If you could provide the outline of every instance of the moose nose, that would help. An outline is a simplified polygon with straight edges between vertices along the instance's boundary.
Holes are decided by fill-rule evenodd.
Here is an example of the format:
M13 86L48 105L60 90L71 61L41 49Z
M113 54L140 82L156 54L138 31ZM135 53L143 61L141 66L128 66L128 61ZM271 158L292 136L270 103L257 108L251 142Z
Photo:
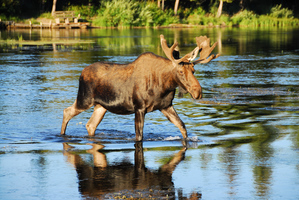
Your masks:
M202 90L200 85L196 86L191 87L191 89L190 93L194 99L201 99L202 97Z

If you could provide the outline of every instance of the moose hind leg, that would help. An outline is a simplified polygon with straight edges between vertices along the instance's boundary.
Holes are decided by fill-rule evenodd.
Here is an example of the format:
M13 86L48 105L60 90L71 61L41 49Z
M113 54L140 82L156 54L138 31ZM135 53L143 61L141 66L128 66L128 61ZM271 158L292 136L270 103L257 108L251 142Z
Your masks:
M96 105L95 105L93 114L92 115L88 122L87 121L86 128L87 130L89 135L91 136L95 135L95 131L98 125L99 125L103 118L107 110L99 104L98 104Z
M75 116L79 114L85 110L91 107L91 106L85 109L79 109L77 105L77 100L76 100L73 105L65 109L64 108L63 115L63 119L61 129L61 135L64 135L65 133L68 122Z
M184 122L180 119L175 110L173 106L171 106L165 109L162 109L161 111L167 118L167 119L180 129L180 131L182 134L184 139L188 138L187 137L187 132Z

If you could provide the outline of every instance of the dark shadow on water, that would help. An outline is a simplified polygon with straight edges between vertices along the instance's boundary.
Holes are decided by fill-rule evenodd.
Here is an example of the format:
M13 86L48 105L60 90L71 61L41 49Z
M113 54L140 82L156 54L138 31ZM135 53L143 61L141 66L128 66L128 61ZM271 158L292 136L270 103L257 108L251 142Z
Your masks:
M144 158L143 142L135 142L134 164L125 158L119 158L120 161L115 163L108 164L103 145L99 144L89 144L93 147L80 155L75 148L67 143L63 143L64 152L63 153L69 163L70 163L75 167L79 181L79 190L82 196L87 199L123 199L127 198L134 199L144 198L157 199L165 198L170 199L187 199L179 189L177 193L172 180L172 174L178 164L184 159L187 148L183 147L180 151L173 155L166 164L160 166L158 170L154 170L146 168ZM190 199L201 199L201 193L194 192L190 195ZM87 153L92 155L92 160L88 159L83 155ZM121 152L117 152L121 155Z

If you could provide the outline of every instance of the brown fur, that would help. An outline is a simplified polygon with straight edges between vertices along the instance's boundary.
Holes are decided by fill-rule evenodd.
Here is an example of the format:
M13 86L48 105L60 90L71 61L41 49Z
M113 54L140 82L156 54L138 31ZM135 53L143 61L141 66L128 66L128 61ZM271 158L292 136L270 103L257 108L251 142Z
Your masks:
M179 128L184 138L187 138L187 132L184 124L178 116L173 107L172 102L175 93L175 89L179 86L189 92L193 98L197 99L201 98L201 87L194 75L194 65L191 63L184 63L176 64L168 59L156 55L152 53L143 53L134 62L127 64L118 64L103 62L97 62L85 68L82 72L79 82L79 87L77 99L73 105L65 109L61 131L61 134L65 134L66 126L69 120L76 115L89 108L95 105L94 113L88 122L86 126L89 135L94 135L96 127L101 121L107 110L113 113L120 114L135 114L135 124L136 140L139 141L143 139L143 133L144 117L146 113L156 110L160 110L167 118Z

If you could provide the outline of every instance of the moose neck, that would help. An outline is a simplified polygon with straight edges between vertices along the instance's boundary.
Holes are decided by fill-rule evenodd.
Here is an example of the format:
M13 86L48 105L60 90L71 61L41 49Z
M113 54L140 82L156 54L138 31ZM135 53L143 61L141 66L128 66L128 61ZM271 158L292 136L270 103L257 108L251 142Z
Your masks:
M168 70L165 72L164 77L165 82L164 86L165 84L165 89L171 90L175 90L179 85L178 79L177 79L176 75L176 71L175 67L172 66L172 62L169 59L169 63L171 63L167 67Z
M132 64L141 70L140 72L137 68L138 74L138 76L141 76L148 77L148 80L152 79L152 82L156 82L155 83L160 85L164 91L170 91L175 90L176 87L178 87L178 84L176 76L176 70L172 63L173 62L168 59L149 52L140 55Z

